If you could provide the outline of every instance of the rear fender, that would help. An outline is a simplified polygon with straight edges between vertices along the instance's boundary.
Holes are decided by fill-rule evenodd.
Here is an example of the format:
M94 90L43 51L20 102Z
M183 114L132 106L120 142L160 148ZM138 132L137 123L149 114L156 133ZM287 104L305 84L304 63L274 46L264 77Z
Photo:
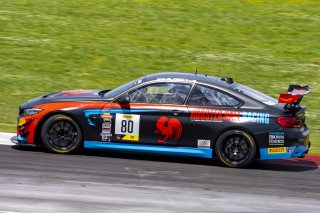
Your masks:
M251 136L254 140L257 147L256 158L256 159L260 158L260 151L257 151L261 149L260 148L259 143L258 143L256 138L252 131L250 131L250 130L240 126L231 126L233 127L229 127L222 130L218 133L214 140L214 143L212 144L212 148L214 151L215 145L219 137L225 132L231 130L240 130L245 132Z

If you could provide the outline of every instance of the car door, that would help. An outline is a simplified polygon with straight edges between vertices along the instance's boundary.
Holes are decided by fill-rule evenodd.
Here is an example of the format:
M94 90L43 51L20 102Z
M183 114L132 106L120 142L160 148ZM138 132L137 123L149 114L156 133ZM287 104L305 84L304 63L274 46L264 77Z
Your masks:
M188 125L186 129L188 134L186 135L190 140L190 144L188 146L200 148L212 148L213 143L216 141L217 137L221 132L224 129L231 126L236 126L238 121L239 121L240 113L237 108L243 102L235 97L225 92L211 86L198 84L195 87L191 93L187 102L187 106L190 114L189 121Z
M185 104L186 99L192 85L187 83L169 82L153 82L128 91L113 102L113 109L110 109L110 104L106 104L102 111L102 134L106 133L107 139L117 142L158 145L163 145L176 146L186 140L185 133L185 129L188 122L189 116L188 110ZM127 96L128 102L123 102L123 96Z

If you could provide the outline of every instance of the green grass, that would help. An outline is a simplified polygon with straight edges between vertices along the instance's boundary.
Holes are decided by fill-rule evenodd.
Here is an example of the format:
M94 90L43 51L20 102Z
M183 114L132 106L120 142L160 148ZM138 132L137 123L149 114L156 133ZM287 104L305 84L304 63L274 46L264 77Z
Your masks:
M320 1L277 1L253 0L249 1L203 0L120 0L68 0L47 1L43 0L0 0L0 131L15 132L17 111L19 104L29 99L51 91L74 89L113 88L134 78L150 73L162 71L182 71L193 72L197 68L200 73L222 76L232 76L237 81L262 91L275 97L281 92L285 92L289 84L295 83L312 86L313 90L302 102L308 105L307 120L311 131L312 153L320 153L320 117L318 112L320 101L320 44L319 15Z

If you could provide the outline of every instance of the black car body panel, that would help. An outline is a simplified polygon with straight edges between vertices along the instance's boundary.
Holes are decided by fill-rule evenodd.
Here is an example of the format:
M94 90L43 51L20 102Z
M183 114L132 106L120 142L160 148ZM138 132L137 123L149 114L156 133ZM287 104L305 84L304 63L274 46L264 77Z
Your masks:
M55 114L64 114L69 116L79 124L83 132L84 148L106 149L193 156L200 157L210 157L215 156L214 149L215 143L222 134L229 130L240 130L250 135L254 140L258 148L257 158L264 159L278 159L296 157L302 157L307 153L309 146L309 132L305 122L305 108L298 106L291 108L284 104L280 104L272 98L264 94L246 87L235 82L230 78L221 78L205 75L186 73L160 73L142 77L114 90L67 91L48 94L31 100L20 106L19 121L16 142L20 144L39 144L37 136L47 118ZM35 115L24 115L28 109L41 109ZM300 125L286 127L282 126L294 121ZM122 101L130 97L130 102Z

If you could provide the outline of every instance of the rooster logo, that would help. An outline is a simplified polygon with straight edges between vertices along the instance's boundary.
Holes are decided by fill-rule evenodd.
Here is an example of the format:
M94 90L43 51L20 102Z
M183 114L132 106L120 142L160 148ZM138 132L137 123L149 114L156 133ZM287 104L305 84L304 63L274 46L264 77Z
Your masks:
M157 121L156 125L156 129L155 133L160 135L165 136L165 138L161 140L160 138L158 141L158 143L167 143L166 140L172 138L176 140L179 140L182 134L182 126L179 120L175 118L168 119L166 116L161 116Z

